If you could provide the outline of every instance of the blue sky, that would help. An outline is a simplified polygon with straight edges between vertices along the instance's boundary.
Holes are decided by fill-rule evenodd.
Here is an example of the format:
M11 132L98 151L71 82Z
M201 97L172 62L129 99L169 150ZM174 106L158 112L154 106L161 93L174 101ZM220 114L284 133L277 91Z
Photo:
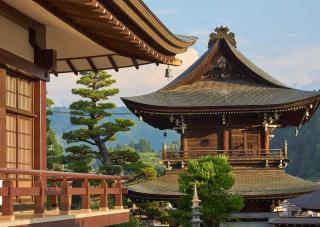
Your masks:
M199 37L199 40L195 46L196 49L202 53L206 48L208 33L216 27L221 25L229 27L237 36L239 40L239 47L244 52L251 54L259 54L262 52L266 55L276 55L282 51L301 45L319 43L320 31L320 18L319 13L320 5L320 1L316 0L240 0L225 0L221 1L215 0L200 0L196 1L184 0L146 0L144 1L157 16L163 21L165 25L178 34L194 35Z
M178 76L183 71L207 49L208 35L218 26L228 26L236 36L238 49L260 67L277 79L292 87L307 90L320 90L320 0L225 0L221 1L215 0L145 0L145 2L156 15L172 32L178 34L198 36L199 40L186 54L179 56L183 61L183 65L174 70L174 76ZM116 87L120 87L120 94L112 99L118 106L123 106L119 96L133 96L147 93L157 90L169 82L164 77L165 66L157 66L153 65L143 66L138 70L132 69L122 69L118 72L109 71L117 81ZM67 106L78 97L72 95L69 88L74 87L77 76L61 76L57 78L53 77L48 86L49 95L54 99L57 105Z

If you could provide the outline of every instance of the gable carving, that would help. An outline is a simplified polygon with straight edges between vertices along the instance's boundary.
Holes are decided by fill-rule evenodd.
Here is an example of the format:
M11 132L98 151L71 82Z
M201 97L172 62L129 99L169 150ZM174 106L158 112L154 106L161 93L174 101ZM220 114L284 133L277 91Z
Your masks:
M245 75L233 65L232 65L223 55L218 58L212 62L211 66L204 74L201 78L201 79L206 80L229 80L240 79L245 78Z

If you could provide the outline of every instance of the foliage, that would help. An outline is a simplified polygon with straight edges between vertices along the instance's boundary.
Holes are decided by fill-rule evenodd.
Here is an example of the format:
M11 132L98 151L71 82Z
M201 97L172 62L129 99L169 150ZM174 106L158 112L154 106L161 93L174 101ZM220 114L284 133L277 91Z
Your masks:
M147 225L146 225L138 219L132 216L131 215L128 223L121 224L115 225L111 226L113 227L147 227Z
M135 143L135 141L131 141L129 144L129 146L135 149L136 151L141 152L154 152L154 151L151 144L150 140L147 140L142 138L142 139L139 140L138 143Z
M208 226L214 226L219 223L228 219L231 212L239 211L243 206L243 198L237 195L231 195L228 191L234 183L234 177L231 171L232 169L225 156L217 156L213 157L209 156L201 159L189 162L188 169L179 175L179 190L184 193L186 193L186 195L182 197L179 203L179 211L187 211L189 214L181 213L185 216L190 215L190 211L194 183L197 183L199 198L202 200L201 205L202 219L206 224ZM183 223L185 227L188 223Z
M283 146L284 140L288 140L288 150L289 158L291 161L286 169L288 173L299 177L306 178L314 180L320 180L320 137L320 111L318 110L313 116L311 120L304 126L300 128L298 136L295 136L295 129L291 127L291 128L278 129L274 132L275 136L271 141L271 148L280 148Z
M64 156L63 161L65 165L66 169L67 169L73 172L85 173L92 172L93 170L94 157L94 153L91 147L84 145L78 145L76 146L71 146L66 148L66 153Z
M117 132L128 131L133 124L131 120L117 118L113 121L105 121L104 119L111 116L111 113L105 110L116 108L115 104L109 101L108 102L109 97L116 95L119 91L119 89L113 88L108 88L115 83L115 80L111 79L111 75L104 71L97 72L99 73L88 72L81 76L77 83L85 87L71 89L73 94L81 96L83 99L76 101L70 105L71 115L70 120L73 125L81 126L82 127L65 133L64 132L63 137L68 143L75 143L80 142L97 148L98 152L91 150L93 155L99 160L101 165L111 165L112 163L108 149L105 142L117 140L115 136Z
M57 138L56 134L54 132L50 127L50 122L51 124L49 117L52 115L51 106L54 105L54 101L52 99L48 98L46 99L47 115L47 164L47 168L50 170L54 170L58 171L63 169L62 161L63 149Z
M152 167L142 162L139 154L131 147L127 145L123 145L118 147L110 150L110 156L112 165L105 165L100 167L100 172L105 173L110 173L119 174L121 173L129 176L129 182L133 182L151 179L156 178L157 174L156 170Z

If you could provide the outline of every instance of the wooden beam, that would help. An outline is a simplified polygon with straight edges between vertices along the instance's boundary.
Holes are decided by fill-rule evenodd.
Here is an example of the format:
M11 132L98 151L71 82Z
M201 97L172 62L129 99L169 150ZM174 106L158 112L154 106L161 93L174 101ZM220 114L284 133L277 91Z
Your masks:
M78 71L75 67L71 61L72 60L67 59L65 60L69 67L73 72L75 75L78 75Z
M116 63L113 58L112 55L107 55L109 61L113 67L116 72L120 71L119 70L118 65L117 67Z
M38 78L42 80L48 81L50 77L46 77L47 71L46 69L41 68L38 66L8 51L1 48L0 49L0 65L4 65L7 70L13 71L20 74L33 78Z
M135 58L131 58L132 61L136 69L139 69L139 65L136 59Z
M87 61L91 67L92 69L92 71L95 71L93 72L98 73L98 70L94 63L90 57L85 58L87 59Z

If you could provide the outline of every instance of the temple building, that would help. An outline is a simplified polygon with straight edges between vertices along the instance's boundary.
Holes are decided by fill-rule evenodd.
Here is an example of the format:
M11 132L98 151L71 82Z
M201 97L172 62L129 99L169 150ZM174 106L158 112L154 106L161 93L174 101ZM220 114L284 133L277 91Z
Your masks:
M239 52L236 46L235 35L224 27L219 27L211 34L207 51L188 69L166 86L155 92L139 96L122 98L127 107L138 117L153 127L164 130L175 129L181 136L181 150L175 150L164 143L162 161L167 170L165 175L154 180L129 186L129 195L134 201L157 200L164 200L175 201L181 194L178 190L178 174L188 166L188 160L197 159L203 156L225 154L232 166L235 177L235 183L230 192L242 195L245 200L245 206L240 214L247 214L246 218L252 218L248 212L256 212L255 218L266 221L268 217L267 213L279 204L282 200L319 189L319 184L292 176L285 172L285 168L289 162L288 155L287 142L283 140L283 146L276 149L270 149L270 141L274 129L284 127L302 127L312 116L319 105L320 97L320 91L304 91L292 88L278 81L258 67Z
M180 65L182 61L176 58L176 54L183 53L196 41L195 37L175 35L163 25L160 21L141 0L118 1L86 0L0 0L0 27L1 31L0 44L0 170L1 178L0 195L1 207L0 226L48 226L48 222L56 221L54 225L71 226L104 226L128 221L129 210L122 207L122 196L126 191L121 184L125 177L107 176L46 171L47 167L46 124L46 83L50 81L50 75L57 76L61 73L72 72L76 74L83 71L95 71L113 68L116 72L125 67L134 67L138 70L140 65L153 63L171 65ZM70 212L70 195L82 195L82 211L88 211L79 214ZM59 209L50 213L45 212L47 196L60 197ZM101 212L90 212L90 199L92 195L100 196L100 206ZM115 209L107 210L107 195L115 195ZM16 206L20 210L27 205L32 205L33 212L21 214L14 213ZM72 181L81 179L83 183L81 188L70 188ZM92 188L89 183L93 180L101 181L101 187ZM113 181L113 188L108 188L106 181ZM33 216L39 217L33 220ZM49 180L52 184L48 185Z

